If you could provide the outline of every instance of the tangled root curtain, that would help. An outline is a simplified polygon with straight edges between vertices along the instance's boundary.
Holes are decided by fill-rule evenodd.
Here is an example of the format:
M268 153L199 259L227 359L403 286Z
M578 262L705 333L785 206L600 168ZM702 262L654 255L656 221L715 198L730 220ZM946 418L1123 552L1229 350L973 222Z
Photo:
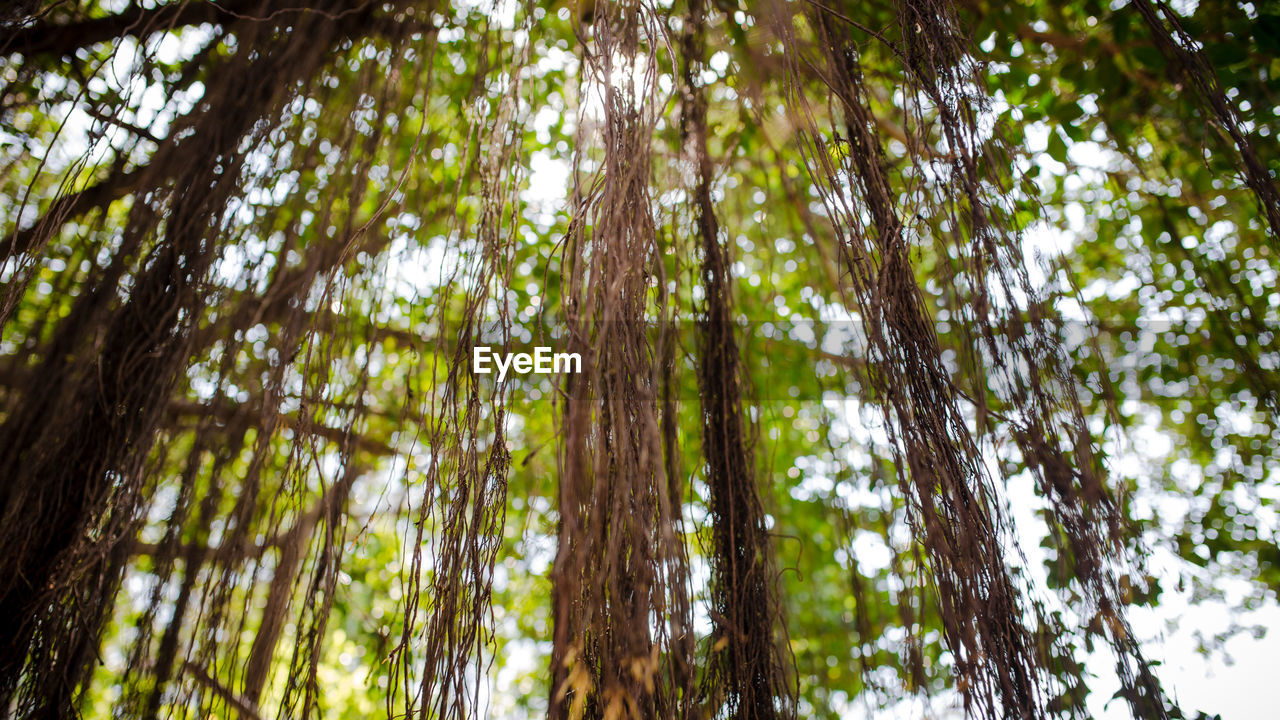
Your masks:
M1148 577L1127 483L1112 476L1106 440L1120 422L1116 390L1087 361L1105 329L1063 319L1063 304L1086 302L1073 266L1043 240L1067 199L1046 190L1025 117L1060 102L1024 76L1003 87L985 35L1007 49L999 4L943 0L452 3L428 0L175 0L145 3L29 0L0 9L0 260L0 710L16 718L519 717L584 718L1089 717L1087 657L1106 666L1135 718L1184 718L1126 617ZM1110 10L1163 73L1142 73L1143 92L1184 102L1186 139L1229 168L1222 181L1274 262L1280 207L1267 145L1183 16L1161 0L1136 0ZM1257 347L1262 316L1234 309L1239 282L1206 265L1204 279L1241 384L1273 409L1280 381ZM472 349L513 353L544 345L582 357L580 373L492 375L472 370ZM1022 41L1070 46L1071 38L1036 25ZM1141 186L1175 225L1179 200Z

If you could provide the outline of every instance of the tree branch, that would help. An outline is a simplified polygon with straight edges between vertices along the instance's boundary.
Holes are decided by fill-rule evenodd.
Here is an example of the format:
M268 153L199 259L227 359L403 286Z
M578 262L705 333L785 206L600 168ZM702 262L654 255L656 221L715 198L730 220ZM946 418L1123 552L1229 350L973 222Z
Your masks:
M94 209L103 208L133 192L137 187L142 176L142 168L131 171L114 171L105 179L80 191L58 197L49 208L47 212L28 228L15 231L0 241L0 261L18 257L39 248L70 219L81 216Z
M124 37L142 38L154 33L175 28L205 23L219 24L237 18L261 5L261 0L224 0L220 2L192 1L179 0L148 9L134 4L118 14L60 24L54 23L43 23L25 28L14 34L8 43L0 47L0 52L7 54L18 53L26 57L41 55L71 56L78 49Z
M209 689L216 695L222 699L245 720L260 720L261 716L253 705L224 686L215 679L203 668L192 662L185 662L184 669L191 677Z
M169 32L177 28L203 24L221 25L236 20L262 20L290 11L305 12L312 8L305 0L282 0L264 5L263 0L176 0L153 8L144 8L132 3L126 10L114 15L60 23L43 23L27 27L13 34L7 43L0 44L0 56L19 53L25 57L40 56L72 57L79 49L125 37L144 38L158 32ZM434 31L434 24L426 20L387 17L374 21L373 34L387 33L394 29L406 33Z
M326 426L290 414L281 414L276 417L280 425L302 435L320 438L340 445L347 441L355 449L379 456L392 456L396 454L396 450L380 440L349 432L345 429ZM239 404L229 402L213 405L185 400L173 400L168 407L168 411L178 415L201 416L211 413L226 421L247 416L255 410L251 405Z

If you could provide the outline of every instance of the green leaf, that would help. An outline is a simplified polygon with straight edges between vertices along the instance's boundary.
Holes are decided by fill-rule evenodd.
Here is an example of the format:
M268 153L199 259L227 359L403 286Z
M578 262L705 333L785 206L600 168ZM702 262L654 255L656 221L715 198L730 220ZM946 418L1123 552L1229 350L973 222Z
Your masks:
M1048 154L1055 160L1064 164L1067 162L1068 150L1067 146L1061 135L1058 132L1054 131L1050 133L1047 150Z

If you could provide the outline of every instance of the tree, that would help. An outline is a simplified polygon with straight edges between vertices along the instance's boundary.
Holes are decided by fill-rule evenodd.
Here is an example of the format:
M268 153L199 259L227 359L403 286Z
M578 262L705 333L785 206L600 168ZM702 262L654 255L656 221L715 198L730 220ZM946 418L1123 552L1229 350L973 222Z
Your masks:
M487 708L555 717L840 717L859 698L883 708L909 698L977 717L1088 717L1088 653L1105 644L1135 717L1184 717L1126 619L1129 606L1159 603L1161 582L1143 563L1152 546L1168 546L1211 578L1232 574L1254 588L1246 604L1274 597L1277 387L1275 256L1280 228L1273 33L1280 15L1249 5L1203 2L1188 14L1160 1L1040 3L629 2L494 4L256 0L130 3L20 3L0 16L4 291L0 314L0 702L18 717L218 715L468 717ZM583 357L582 373L484 375L469 366L476 345L511 353L546 345ZM1123 437L1155 429L1181 448L1136 474L1125 468ZM1197 499L1185 518L1158 517L1152 498L1189 492ZM1035 489L1035 509L1009 505L1020 483ZM1049 253L1053 228L1069 231L1073 244Z

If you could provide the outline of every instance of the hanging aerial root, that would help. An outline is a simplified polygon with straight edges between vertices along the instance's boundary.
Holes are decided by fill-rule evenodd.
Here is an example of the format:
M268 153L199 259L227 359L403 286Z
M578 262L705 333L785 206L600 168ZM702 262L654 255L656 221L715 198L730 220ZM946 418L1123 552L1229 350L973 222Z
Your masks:
M465 288L454 353L448 359L441 407L433 408L428 443L433 455L421 481L428 490L415 514L410 574L400 645L394 650L393 687L404 684L404 716L449 720L475 717L481 710L473 678L479 676L486 647L494 566L502 540L510 459L505 428L509 386L484 387L468 369L469 347L492 341L506 346L511 340L511 317L503 296L512 281L515 227L510 215L518 200L521 135L516 110L522 97L521 70L530 60L528 45L508 65L482 69L486 73L505 72L509 82L493 114L473 124L482 206L475 257L469 257L464 276L451 279L449 285ZM433 520L441 527L430 556L424 552L425 530ZM485 318L482 313L496 300L501 309L497 318ZM410 676L419 671L416 692L409 692ZM413 653L415 641L424 647L420 654ZM442 308L441 326L448 325ZM485 86L478 75L475 87Z
M0 500L6 531L0 538L3 561L0 584L0 705L23 717L69 716L95 660L98 638L111 609L144 505L144 468L177 383L189 366L196 322L211 303L208 279L231 202L241 188L248 154L279 121L283 105L326 64L335 48L370 28L376 16L372 4L322 3L311 12L265 21L250 16L236 22L239 49L212 71L200 104L174 123L173 131L141 172L138 200L133 204L112 261L78 296L26 380L44 392L21 395L0 429L0 450L6 482ZM128 277L127 300L120 301L119 286Z
M979 121L990 105L977 64L970 52L972 41L963 31L956 6L949 0L901 0L897 5L907 67L909 97L928 97L951 156L949 171L938 175L953 178L941 194L952 237L945 249L956 248L967 265L953 285L969 288L969 294L953 293L952 314L977 330L979 347L969 349L969 361L983 381L974 386L980 413L987 414L987 389L991 388L1010 422L1013 438L1049 507L1049 537L1066 541L1059 554L1071 564L1072 571L1120 660L1122 683L1134 712L1144 717L1167 717L1166 701L1134 639L1124 614L1114 568L1123 564L1124 519L1094 453L1093 442L1070 368L1059 341L1051 310L1029 278L1023 254L1023 228L1012 219L1016 209L1010 198L1020 191L1035 199L1035 185L1020 177L998 127L988 140L979 132ZM918 130L928 138L928 124L917 102L914 115ZM1021 182L1012 186L1001 180L1011 172ZM918 153L914 159L923 163L930 161Z
M553 640L550 718L666 718L687 716L693 694L688 684L692 658L678 656L690 647L683 635L691 625L679 584L688 582L679 532L679 513L666 477L659 409L658 362L649 341L646 313L650 279L659 260L649 195L651 144L657 122L655 55L661 36L651 8L636 2L598 2L593 13L585 67L590 92L601 93L603 166L592 192L578 200L564 252L565 311L570 350L583 355L583 374L568 376L561 430L559 547L553 570Z
M683 90L681 121L685 150L694 169L693 210L696 237L702 254L701 276L706 302L699 321L698 375L703 421L703 452L709 496L707 500L712 522L712 618L715 624L701 690L706 713L750 720L795 717L795 702L788 680L777 629L783 627L775 587L773 552L756 483L754 463L744 425L740 361L731 308L731 280L728 253L723 245L711 193L712 163L707 144L706 96L696 79L705 60L705 3L692 0L681 40Z
M1280 248L1280 194L1273 178L1259 158L1247 131L1242 127L1237 109L1228 101L1211 63L1198 43L1184 28L1172 8L1163 0L1133 0L1133 4L1151 31L1157 47L1173 67L1193 88L1198 100L1236 147L1246 184L1254 193L1271 229L1271 238Z
M832 116L844 118L837 132L848 145L836 154L822 138L800 86L799 60L791 60L789 102L811 174L833 219L854 306L863 317L869 344L867 370L871 393L883 409L903 492L908 499L909 521L923 545L936 588L945 638L955 657L957 682L969 710L987 718L1040 718L1044 704L1043 677L1031 632L1023 625L1024 603L1006 566L1001 518L995 492L958 404L959 397L942 362L940 348L910 263L910 244L867 101L856 49L839 21L819 10L807 15L820 51L823 77L834 95ZM804 56L788 17L776 12L772 22L790 57Z

